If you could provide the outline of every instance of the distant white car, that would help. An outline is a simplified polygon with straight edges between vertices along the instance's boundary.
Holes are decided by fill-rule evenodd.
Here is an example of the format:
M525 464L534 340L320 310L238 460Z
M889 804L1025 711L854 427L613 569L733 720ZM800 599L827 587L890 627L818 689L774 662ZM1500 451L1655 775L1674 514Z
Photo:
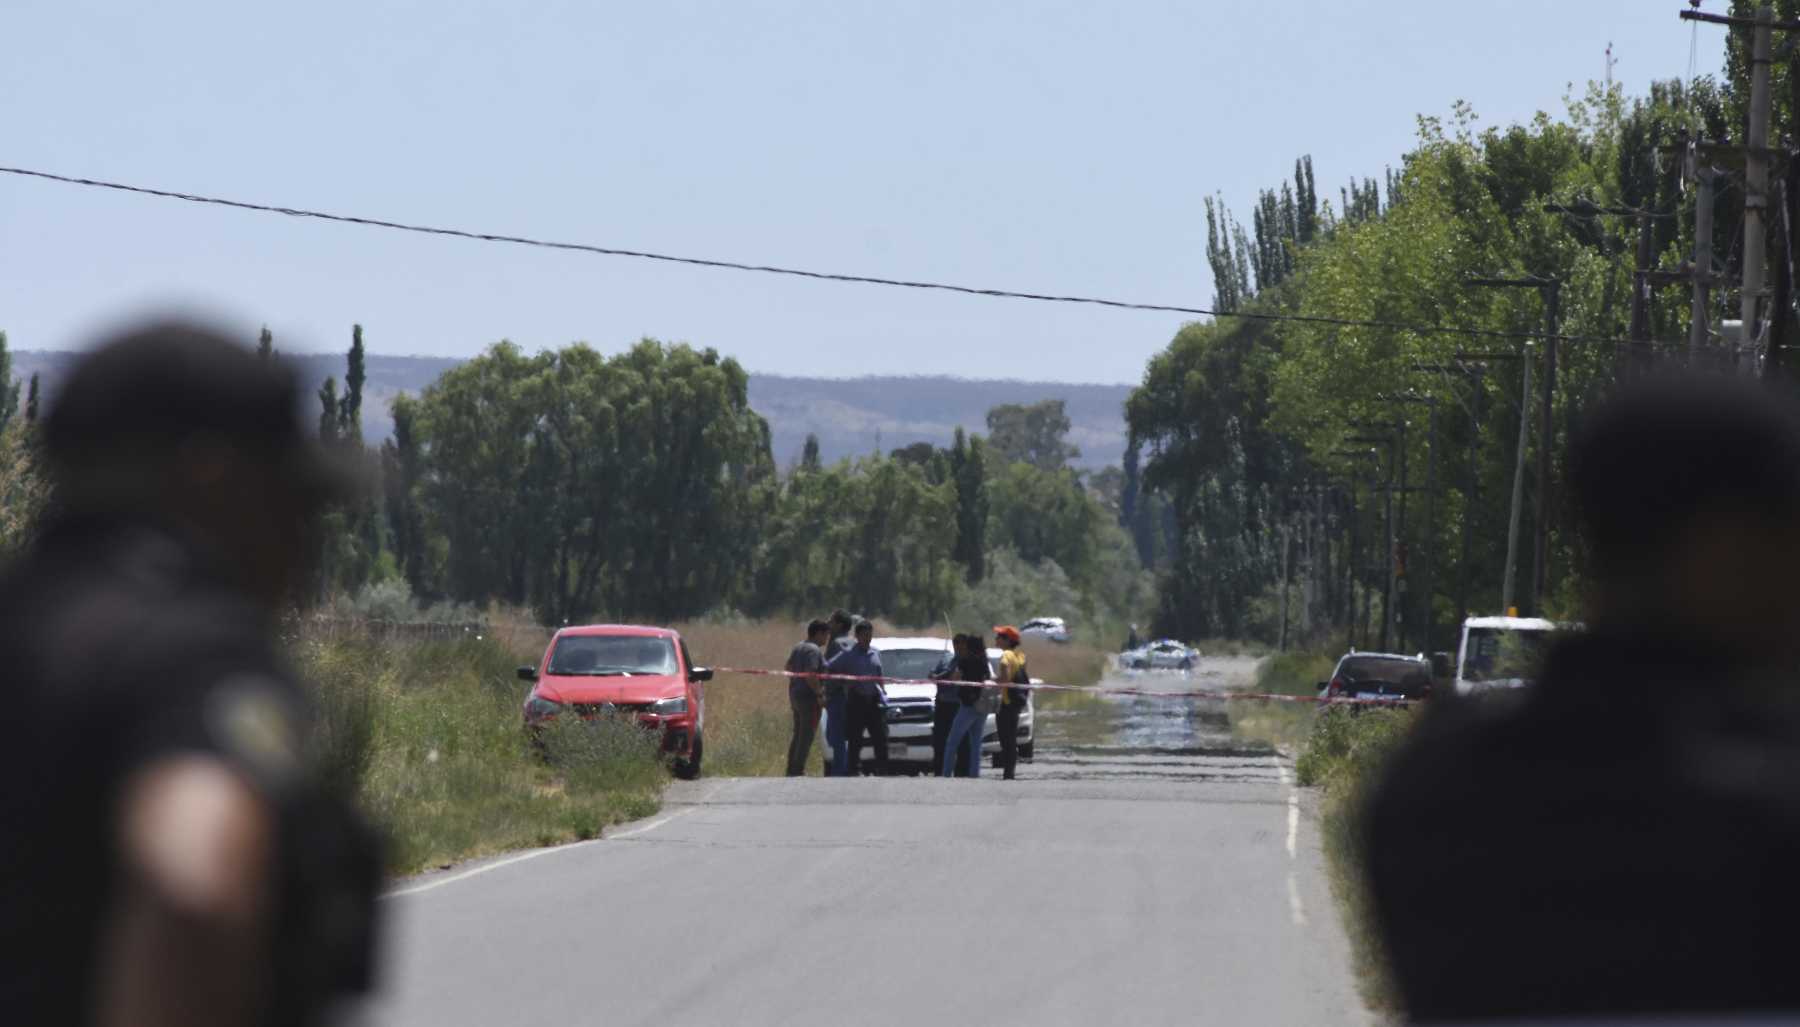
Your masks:
M889 761L891 769L904 773L936 773L932 751L932 727L937 685L888 683L882 686L886 699L886 719L889 737ZM930 636L913 637L875 637L870 646L881 655L884 677L925 680L951 647L950 640ZM1034 757L1033 705L1029 700L1019 719L1018 735L1019 757L1025 761ZM982 752L985 758L997 758L999 750L995 717L990 713L983 730ZM866 765L875 758L872 745L864 743L858 758ZM987 649L991 672L996 672L1001 649ZM821 720L821 742L826 736L827 713Z
M1028 637L1041 637L1053 642L1066 643L1071 640L1071 634L1063 619L1059 617L1038 617L1027 621L1019 627L1021 635Z
M1187 670L1192 668L1199 658L1199 651L1172 639L1163 639L1154 641L1139 649L1120 654L1120 663L1128 669L1148 670L1153 669L1174 669Z

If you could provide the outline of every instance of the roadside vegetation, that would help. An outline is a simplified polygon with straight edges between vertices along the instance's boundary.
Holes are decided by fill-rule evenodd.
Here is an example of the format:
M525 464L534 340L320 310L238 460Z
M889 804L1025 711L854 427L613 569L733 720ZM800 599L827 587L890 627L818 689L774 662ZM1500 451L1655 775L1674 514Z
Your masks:
M520 709L525 687L513 674L523 655L499 638L471 636L451 641L407 641L309 637L302 631L290 640L290 651L314 692L320 720L312 743L331 783L352 795L386 833L388 871L402 875L511 849L593 838L609 825L654 814L668 776L650 735L626 723L561 725L546 736L547 761L533 754L521 729Z
M1366 889L1363 810L1370 791L1386 762L1419 715L1411 708L1382 708L1306 703L1245 701L1231 708L1232 731L1238 736L1270 744L1293 761L1297 785L1317 790L1320 829L1330 882L1351 947L1359 991L1372 1010L1399 1012ZM1318 684L1330 676L1341 653L1332 646L1317 646L1266 657L1259 665L1254 691L1313 698Z

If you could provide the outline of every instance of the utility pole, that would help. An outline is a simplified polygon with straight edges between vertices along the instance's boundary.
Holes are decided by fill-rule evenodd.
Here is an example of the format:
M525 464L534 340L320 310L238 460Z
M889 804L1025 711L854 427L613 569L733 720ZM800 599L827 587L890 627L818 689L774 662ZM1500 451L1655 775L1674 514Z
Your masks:
M1588 201L1579 201L1571 204L1549 203L1543 206L1543 211L1590 219L1600 215L1635 217L1638 227L1629 330L1631 342L1647 343L1651 342L1651 313L1649 306L1653 251L1652 212L1630 206L1601 206ZM1616 361L1622 371L1630 362L1627 357Z
M1546 288L1545 305L1546 330L1540 436L1538 448L1537 484L1534 512L1536 529L1533 582L1527 606L1534 615L1540 613L1544 595L1547 590L1550 536L1550 466L1555 437L1554 420L1554 397L1556 381L1560 300L1560 281L1553 280Z
M1390 434L1351 437L1345 440L1354 443L1370 443L1384 445L1388 448L1385 481L1381 487L1384 497L1384 544L1382 550L1386 566L1380 646L1382 651L1387 651L1395 621L1394 598L1396 587L1394 504L1395 484L1393 480L1396 460L1396 437ZM1393 430L1397 425L1363 422L1365 426Z
M1522 385L1520 407L1520 426L1516 454L1509 521L1506 562L1504 571L1502 595L1502 609L1510 615L1514 608L1518 540L1522 510L1522 491L1530 424L1531 373L1530 344L1524 343L1522 361Z
M1743 236L1743 278L1741 292L1742 340L1753 347L1762 337L1758 306L1763 285L1766 229L1764 222L1768 188L1768 133L1771 105L1770 86L1771 41L1774 16L1772 6L1761 5L1755 15L1751 52L1752 79L1745 167L1745 190Z
M1689 342L1690 360L1697 360L1708 338L1710 323L1710 284L1712 276L1713 193L1716 170L1708 166L1694 169L1697 180L1695 246L1692 286L1693 292Z
M1760 4L1753 17L1712 14L1693 9L1679 12L1680 19L1752 30L1751 47L1751 90L1748 131L1742 151L1745 171L1744 249L1741 306L1743 341L1753 346L1763 338L1758 310L1764 283L1765 212L1768 206L1769 126L1771 102L1769 84L1773 32L1800 32L1800 21L1776 21L1772 6ZM1690 350L1698 351L1706 321L1701 276L1711 277L1710 235L1711 231L1712 169L1697 170L1689 163L1699 181L1695 283L1695 327L1690 330ZM1700 245L1706 245L1705 261L1701 260ZM1690 149L1690 162L1695 160Z
M1551 454L1554 444L1554 401L1561 280L1553 277L1529 276L1520 278L1476 277L1468 280L1468 284L1485 287L1520 288L1538 288L1542 294L1545 320L1544 337L1544 374L1536 494L1534 500L1535 532L1532 575L1525 607L1535 612L1547 582L1549 535L1549 491ZM1528 419L1531 397L1529 387L1522 398L1521 415ZM1528 432L1521 428L1521 440ZM1519 501L1515 489L1515 505ZM1511 530L1516 533L1516 523Z
M1436 444L1437 436L1437 399L1433 396L1405 393L1378 395L1379 399L1389 402L1424 404L1428 411L1428 453L1427 482L1424 488L1426 499L1425 549L1423 554L1420 593L1423 606L1422 632L1426 650L1432 649L1434 618L1432 606L1433 578L1436 560L1435 507L1437 464ZM1402 502L1401 531L1403 540L1405 535L1404 502L1408 489L1403 469L1401 495ZM1401 636L1401 648L1407 648L1407 636ZM1413 590L1408 589L1405 601L1411 601Z
M1636 363L1642 352L1642 346L1650 342L1652 312L1650 308L1651 286L1647 276L1653 259L1653 230L1652 219L1648 213L1640 213L1638 219L1639 236L1636 249L1631 308L1630 341L1640 344L1638 353L1627 354L1625 360L1615 360L1616 365L1628 367Z
M1457 590L1457 626L1461 625L1470 614L1470 596L1472 560L1472 542L1476 514L1480 509L1480 454L1487 365L1494 362L1515 362L1523 360L1518 352L1458 352L1453 364L1414 364L1413 371L1460 374L1472 380L1471 404L1466 408L1470 414L1470 442L1467 456L1469 485L1466 494L1466 511L1462 519L1461 548ZM1524 388L1529 395L1528 383Z
M1282 528L1282 583L1281 602L1282 606L1279 635L1278 651L1285 653L1287 649L1291 584L1290 567L1291 533L1289 524L1283 523Z
M1800 182L1800 162L1790 160L1778 189L1780 217L1783 230L1781 234L1780 259L1777 265L1769 319L1768 340L1762 372L1765 380L1776 380L1782 377L1783 354L1788 344L1788 329L1791 318L1792 292L1794 270L1792 236L1793 219L1791 210L1796 182Z
M1352 421L1352 425L1392 434L1350 438L1351 442L1376 442L1388 447L1388 483L1384 487L1388 536L1383 558L1388 562L1388 571L1381 601L1381 647L1386 651L1391 630L1399 633L1402 646L1406 643L1406 624L1393 604L1393 595L1404 586L1399 576L1399 542L1406 536L1406 421L1397 418L1395 421ZM1400 533L1393 532L1393 496L1397 486L1400 492ZM1394 462L1399 462L1400 485L1393 484Z
M1353 469L1349 476L1350 494L1349 556L1346 562L1346 605L1350 620L1346 648L1357 648L1359 636L1365 647L1367 642L1366 621L1363 610L1366 605L1365 590L1357 587L1358 569L1361 565L1362 552L1360 523L1361 519L1358 501L1356 473ZM1362 461L1376 458L1373 449L1340 449L1333 451L1333 455ZM1372 491L1375 486L1375 471L1369 471Z

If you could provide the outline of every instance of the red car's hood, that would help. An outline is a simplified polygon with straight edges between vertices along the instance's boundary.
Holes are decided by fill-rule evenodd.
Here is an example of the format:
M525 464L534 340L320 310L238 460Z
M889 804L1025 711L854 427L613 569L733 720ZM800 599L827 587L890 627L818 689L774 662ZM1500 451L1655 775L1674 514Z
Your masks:
M648 703L685 694L685 684L679 675L651 675L598 677L545 675L535 689L537 696L552 701L566 703L612 703L633 704Z

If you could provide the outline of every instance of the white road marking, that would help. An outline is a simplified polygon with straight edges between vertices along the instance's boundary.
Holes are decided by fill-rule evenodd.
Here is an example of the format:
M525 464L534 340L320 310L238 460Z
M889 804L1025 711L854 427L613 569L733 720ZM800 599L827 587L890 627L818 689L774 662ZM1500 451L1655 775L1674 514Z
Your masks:
M1297 841L1300 813L1298 794L1294 787L1291 775L1284 765L1280 769L1281 782L1287 787L1288 831L1285 845L1290 859L1297 858Z
M1291 862L1287 878L1287 887L1290 913L1293 924L1297 927L1304 927L1307 921L1293 864L1297 857L1298 832L1300 817L1298 793L1289 770L1283 763L1279 768L1279 776L1287 792L1287 811L1288 829L1286 839L1286 849Z
M1297 927L1305 927L1307 920L1300 895L1296 876L1291 873L1287 876L1288 895L1290 912L1293 924Z
M580 849L607 841L621 839L643 834L661 827L697 808L690 806L622 832L580 842L532 850L460 873L430 881L410 887L384 893L380 898L387 899L423 893L512 865L546 856Z

